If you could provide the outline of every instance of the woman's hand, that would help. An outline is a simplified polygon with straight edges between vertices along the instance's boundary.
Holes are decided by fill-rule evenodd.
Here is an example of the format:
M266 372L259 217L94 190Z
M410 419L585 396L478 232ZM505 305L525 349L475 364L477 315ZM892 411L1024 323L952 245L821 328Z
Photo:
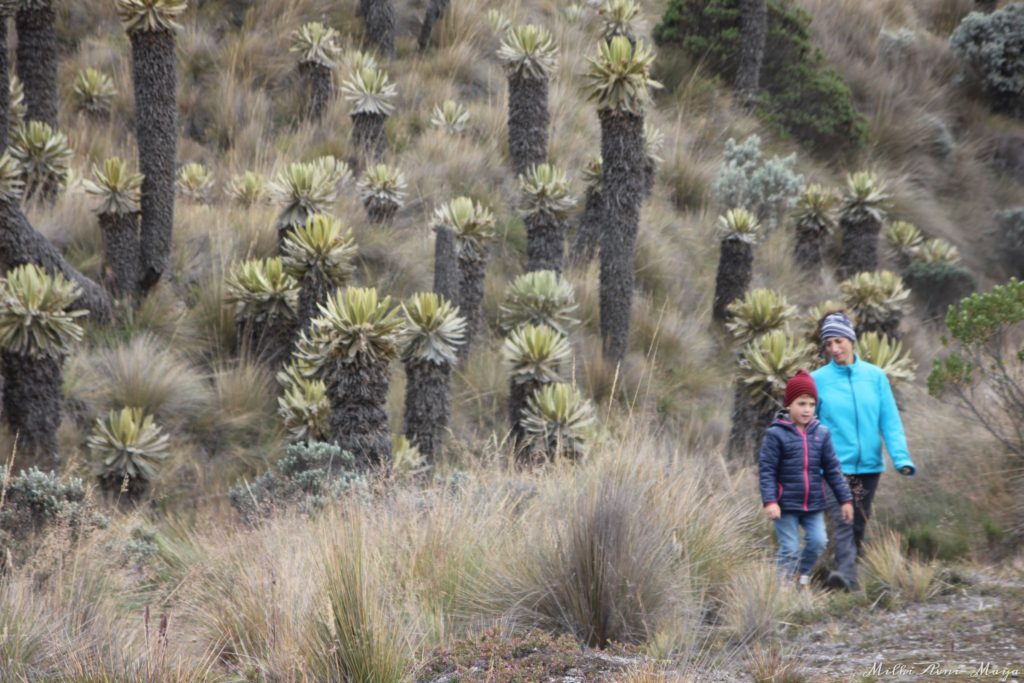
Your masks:
M904 466L900 468L899 473L903 475L909 476L914 474L914 469L909 466Z
M854 518L854 510L853 506L851 502L841 504L841 516L843 521L848 524L853 522Z
M766 514L769 520L776 520L780 518L781 514L780 508L777 503L768 503L764 508Z

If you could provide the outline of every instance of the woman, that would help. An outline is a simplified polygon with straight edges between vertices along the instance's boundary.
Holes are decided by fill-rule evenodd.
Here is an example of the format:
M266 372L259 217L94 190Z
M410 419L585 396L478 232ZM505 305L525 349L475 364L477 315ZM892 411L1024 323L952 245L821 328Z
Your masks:
M834 539L836 570L828 576L829 587L859 591L856 562L862 546L866 526L881 473L886 469L881 450L883 441L895 468L903 475L912 475L917 471L908 453L904 431L888 379L881 369L857 357L855 351L856 335L850 319L840 311L827 314L820 323L820 339L831 362L812 373L819 394L818 415L821 422L831 431L835 450L854 498L854 522L850 524L842 521L839 504L832 495L826 511L835 524Z

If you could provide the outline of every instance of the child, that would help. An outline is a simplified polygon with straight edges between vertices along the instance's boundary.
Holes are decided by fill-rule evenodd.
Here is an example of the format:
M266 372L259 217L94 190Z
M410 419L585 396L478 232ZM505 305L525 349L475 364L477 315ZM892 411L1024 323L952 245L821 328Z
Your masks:
M852 495L842 474L829 432L815 417L817 392L813 377L803 369L787 382L784 399L786 410L780 411L766 433L759 453L759 473L761 494L766 514L774 522L779 544L777 559L780 576L789 580L798 569L800 588L809 584L809 573L828 543L823 514L826 507L825 480L841 504L841 514L844 522L853 523ZM805 534L804 548L800 550L799 527L803 527Z

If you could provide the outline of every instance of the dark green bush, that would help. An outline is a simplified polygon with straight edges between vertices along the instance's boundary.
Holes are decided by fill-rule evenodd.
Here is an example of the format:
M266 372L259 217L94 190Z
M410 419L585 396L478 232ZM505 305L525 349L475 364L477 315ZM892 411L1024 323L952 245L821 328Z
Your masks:
M761 75L761 98L758 105L760 114L781 132L789 134L816 153L832 155L838 150L852 151L862 146L867 138L865 118L854 110L850 90L835 72L828 68L823 54L811 45L809 29L811 18L806 11L795 7L786 0L768 0L768 31ZM675 45L727 83L734 80L741 41L739 0L671 0L661 21L654 31L655 40L662 46Z
M1024 278L1024 206L999 212L994 215L999 228L999 237L1002 247L1001 252L1012 277Z
M903 276L904 282L912 291L916 300L923 306L925 317L929 319L941 319L945 316L947 309L972 293L976 287L976 280L969 270L958 264L914 262L908 267Z
M972 12L966 16L950 37L950 47L960 60L968 79L981 87L990 98L995 109L1004 113L1020 116L1024 115L1024 3L1016 2L992 13Z

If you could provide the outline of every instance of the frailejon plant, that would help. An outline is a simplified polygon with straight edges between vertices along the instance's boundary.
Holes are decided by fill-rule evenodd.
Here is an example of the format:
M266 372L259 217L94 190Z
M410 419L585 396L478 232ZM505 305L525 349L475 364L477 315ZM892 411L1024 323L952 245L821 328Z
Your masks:
M0 153L7 148L9 130L13 130L16 117L11 106L12 99L11 92L13 78L9 77L10 68L9 61L7 19L14 16L21 4L20 0L0 0Z
M112 111L113 100L117 93L112 80L108 74L93 68L87 68L78 72L75 78L72 91L72 102L75 110L97 120L108 120Z
M197 203L207 203L211 201L215 185L215 180L207 167L199 163L191 162L183 165L177 174L176 187L179 194L187 199Z
M848 176L846 188L839 211L842 239L839 262L839 274L846 279L858 273L874 271L878 266L878 246L881 229L887 213L890 197L885 186L874 173L863 171Z
M939 238L924 242L915 253L915 257L904 273L905 282L912 291L917 302L923 305L923 314L926 319L940 321L946 315L947 309L975 291L978 283L972 272L961 264L956 247Z
M760 78L768 29L767 0L743 0L740 4L740 30L741 36L739 56L735 81L735 88L741 101L749 107L756 102L760 88Z
M23 265L10 270L0 281L0 355L5 383L3 394L3 416L12 433L17 435L18 454L27 454L29 461L45 469L55 466L60 461L56 434L61 420L63 365L73 346L82 339L84 332L78 320L88 313L83 310L69 310L79 295L78 286L58 273L52 276L36 265Z
M352 171L349 165L345 162L336 158L332 155L324 155L313 160L311 163L323 173L329 183L334 186L335 190L340 192L343 187L352 177Z
M291 52L299 52L299 72L305 83L307 100L306 107L306 118L316 122L320 121L334 92L333 76L341 50L337 43L338 34L336 30L326 26L321 22L308 22L292 33L292 41Z
M570 195L569 180L564 172L550 164L545 163L530 167L519 179L522 196L522 208L527 231L527 271L550 270L561 273L564 258L567 217L577 201Z
M405 177L399 169L383 164L377 164L370 167L364 172L359 184L360 197L367 211L370 222L377 225L389 223L404 203L406 184Z
M924 240L921 231L913 224L903 221L894 221L887 226L884 235L888 249L900 272L904 272L910 265L916 252Z
M395 11L392 0L360 0L359 8L365 24L367 39L383 56L390 57L394 55L395 28Z
M389 146L385 131L386 120L394 110L393 100L397 93L386 72L378 68L365 67L353 73L341 86L345 98L353 105L349 115L353 122L351 137L353 144L366 162L380 161Z
M877 332L867 332L859 335L857 347L857 351L860 358L879 367L886 375L894 390L902 384L913 381L918 364L904 350L900 342Z
M589 66L585 79L589 99L596 104L601 125L602 188L606 218L601 235L600 304L600 324L604 356L615 362L623 361L628 347L630 315L634 285L634 255L644 183L645 152L644 147L644 111L651 98L650 90L661 85L650 76L654 55L641 40L634 47L626 37L616 36L609 42L599 41L597 57L588 58Z
M416 446L428 464L435 462L442 452L443 439L449 425L451 408L450 393L451 369L457 361L459 347L465 342L466 322L451 303L434 293L416 293L402 306L405 320L401 341L401 355L407 376L403 432L410 443Z
M139 217L140 190L143 180L142 175L130 171L126 163L116 156L104 161L102 167L94 165L92 170L93 178L85 182L86 192L99 198L101 202L97 212L103 241L104 255L109 274L108 286L115 296L133 299L139 295L139 268L140 264Z
M503 355L510 379L509 414L512 443L517 448L523 445L524 432L522 422L528 399L544 385L565 380L572 360L572 348L566 336L552 328L542 325L526 325L512 331L505 340L503 347Z
M137 499L143 495L157 475L160 464L168 456L169 438L155 422L152 415L146 415L141 408L125 407L119 411L111 410L106 419L98 418L86 444L96 462L97 475L102 488L112 494L125 493L129 499Z
M226 281L226 301L235 306L235 319L238 332L240 351L249 353L273 366L282 364L289 356L296 329L296 314L300 287L297 281L285 271L281 258L245 260L233 267Z
M441 105L435 105L431 115L430 126L450 134L459 134L464 132L468 127L470 120L470 115L467 109L462 104L452 100L445 100Z
M268 190L266 180L260 175L252 171L247 171L232 178L227 187L229 196L240 206L244 208L250 208L265 201L268 197Z
M187 0L116 0L118 13L131 41L136 133L139 151L139 169L144 177L141 195L141 289L147 293L160 279L168 265L174 221L175 183L175 167L177 156L177 93L175 32L181 28L176 19L187 9Z
M500 309L500 326L504 335L523 325L546 325L565 335L580 322L573 315L577 308L574 288L569 281L553 270L529 272L519 276L506 287L503 304Z
M509 86L508 121L509 149L515 175L524 174L532 166L544 163L547 159L547 153L550 118L548 103L549 84L557 63L558 49L550 32L542 26L530 24L509 28L498 51L498 57L503 62Z
M879 332L891 338L897 338L899 325L907 309L910 291L904 287L902 278L889 271L859 273L840 284L845 308L853 312L856 317L859 332Z
M288 234L314 214L330 214L332 206L337 198L337 180L325 168L323 164L295 162L286 167L269 186L269 192L273 201L281 207L276 226L281 247Z
M796 315L796 307L790 305L783 294L767 289L757 289L747 292L742 299L735 301L728 306L729 319L726 323L726 327L739 344L743 345L753 341L760 336L776 330L785 330Z
M300 284L297 315L297 326L299 330L307 329L311 320L319 314L320 306L326 302L336 288L347 285L354 271L353 260L358 251L350 228L345 227L338 219L322 214L314 214L287 236L283 245L283 263L287 273L298 280Z
M820 185L812 184L805 188L796 205L794 213L794 259L798 266L809 274L819 277L824 263L825 247L828 238L835 226L834 209L838 199L833 191Z
M813 367L814 363L814 348L802 340L792 337L783 330L775 330L759 337L744 347L740 355L732 418L732 425L728 449L731 457L750 462L756 459L761 438L777 412L782 407L781 402L787 381L798 369Z
M728 319L729 313L728 307L733 302L743 298L752 277L753 249L760 235L760 224L751 212L741 208L731 209L718 219L717 230L720 241L720 252L713 304L712 316L714 321L723 323Z
M55 3L50 0L21 0L15 16L15 25L17 33L16 71L25 88L27 110L26 121L39 121L56 129L58 108L58 81L57 77L58 45L56 30L57 17Z
M450 0L430 0L425 12L423 21L418 38L418 45L421 50L425 50L429 44L431 39L435 24L441 19L448 7Z
M434 225L440 235L440 230L450 230L454 241L458 277L457 296L453 301L466 321L466 342L461 348L460 357L465 358L468 354L477 331L482 325L482 308L485 272L490 246L495 238L495 219L493 213L481 204L467 197L458 197L437 208L434 215ZM450 269L451 263L441 264L439 260L437 265Z
M557 382L543 385L529 397L521 420L523 432L530 449L534 454L542 454L548 461L561 457L576 460L585 456L593 436L596 420L592 404L582 394L578 388L564 382Z
M586 187L584 207L571 252L571 260L574 265L580 266L588 264L596 254L601 237L604 218L604 209L602 187L602 180L603 170L600 156L595 156L588 161L583 173L583 177Z
M284 392L278 399L278 414L286 431L288 440L292 442L309 444L326 440L329 432L330 405L325 384L322 380L308 377L309 368L304 368L294 361L283 370L277 373L277 379Z
M636 39L636 29L635 25L639 18L641 11L639 4L633 0L606 0L598 9L598 15L601 21L601 36L606 42L610 42L614 37L619 36L626 37L635 47Z
M66 136L62 133L54 130L47 124L36 121L30 121L15 131L10 148L10 153L20 166L26 199L37 197L51 204L68 178L72 153Z
M398 345L403 323L397 309L392 307L390 297L379 298L376 288L350 288L336 291L321 308L321 315L313 320L310 330L301 336L296 352L297 359L311 364L324 378L331 407L329 440L353 454L362 466L388 466L391 455L391 445L386 404L389 382L389 364L398 354Z

